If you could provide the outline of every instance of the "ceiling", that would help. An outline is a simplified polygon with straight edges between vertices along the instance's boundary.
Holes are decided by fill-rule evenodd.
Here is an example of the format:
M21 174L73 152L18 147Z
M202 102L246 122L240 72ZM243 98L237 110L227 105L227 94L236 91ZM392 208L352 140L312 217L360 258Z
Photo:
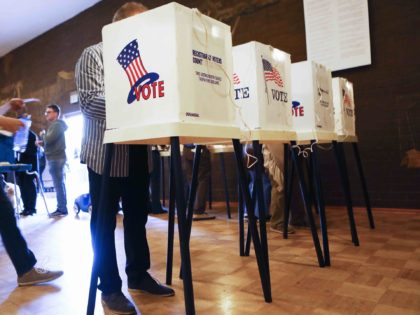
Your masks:
M0 10L2 13L0 20L0 58L9 52L62 23L70 19L81 12L102 0L72 0L68 1L58 0L0 0Z

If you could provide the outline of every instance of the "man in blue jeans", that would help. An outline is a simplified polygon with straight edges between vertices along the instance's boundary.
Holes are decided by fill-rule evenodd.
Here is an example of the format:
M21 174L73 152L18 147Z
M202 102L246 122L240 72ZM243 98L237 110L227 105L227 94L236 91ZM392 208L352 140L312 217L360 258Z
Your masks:
M52 104L47 106L45 113L47 121L51 123L46 133L43 134L43 140L38 143L44 146L45 155L48 162L50 174L52 178L57 200L57 208L55 212L51 213L50 217L59 217L68 215L66 192L64 177L64 169L66 162L66 155L65 151L66 147L65 138L64 134L68 127L63 120L59 119L61 110L59 106L55 104Z
M7 253L14 266L18 276L18 285L21 286L33 285L51 281L59 277L64 273L61 271L51 271L35 267L37 261L33 253L28 247L26 242L18 228L13 207L0 184L0 235ZM20 120L2 116L9 108L16 110L24 107L23 99L15 98L0 107L0 130L4 130L14 134L23 124Z

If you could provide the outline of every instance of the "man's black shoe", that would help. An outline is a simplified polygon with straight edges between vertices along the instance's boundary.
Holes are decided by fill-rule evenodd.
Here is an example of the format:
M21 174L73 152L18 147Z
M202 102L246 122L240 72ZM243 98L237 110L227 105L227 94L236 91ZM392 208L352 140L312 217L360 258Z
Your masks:
M136 314L136 310L133 304L126 298L122 292L116 292L118 293L113 293L105 295L102 292L101 300L103 307L115 314Z
M128 291L131 293L142 293L166 297L175 295L175 291L171 288L167 286L162 284L147 273L144 279L138 284L129 283L128 286Z
M32 215L36 213L36 210L31 210L33 211L29 210L26 210L26 209L21 212L20 213L21 216L27 216Z
M149 213L152 214L163 214L168 212L168 208L162 206L159 210L159 208L155 209L151 209Z

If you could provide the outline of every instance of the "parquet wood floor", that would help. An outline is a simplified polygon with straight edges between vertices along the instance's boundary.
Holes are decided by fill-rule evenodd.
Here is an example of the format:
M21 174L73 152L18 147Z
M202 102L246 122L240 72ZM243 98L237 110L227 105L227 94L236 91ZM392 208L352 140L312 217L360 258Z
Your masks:
M374 209L377 230L369 230L365 209L355 209L361 247L355 247L351 244L345 209L340 207L327 207L332 267L319 269L308 230L299 228L287 241L279 234L272 232L268 233L273 303L269 304L264 302L253 248L250 257L239 257L237 219L227 220L222 203L216 203L211 212L217 214L217 220L194 222L191 243L192 264L197 314L245 314L277 315L282 314L420 314L420 210ZM50 315L85 314L92 257L90 248L89 215L82 212L77 218L73 214L61 219L48 219L41 208L36 216L21 219L19 224L31 248L37 256L40 266L65 270L64 276L51 284L20 288L16 286L16 274L4 249L0 244L0 314L46 314ZM175 243L174 277L173 286L176 291L176 297L158 298L141 295L131 297L143 315L185 314L182 283L177 277L180 263L177 239ZM152 259L151 273L163 282L165 278L167 227L167 215L149 216L148 233ZM116 234L118 256L123 285L123 292L128 293L124 271L124 258L121 219L120 215ZM98 294L95 314L104 314Z

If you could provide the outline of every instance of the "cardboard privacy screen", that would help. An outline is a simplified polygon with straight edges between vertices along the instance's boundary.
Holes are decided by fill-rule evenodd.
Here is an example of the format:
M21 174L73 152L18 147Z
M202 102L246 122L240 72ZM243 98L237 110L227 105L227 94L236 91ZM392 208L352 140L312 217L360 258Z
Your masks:
M106 125L105 142L161 144L168 142L168 137L175 136L185 137L187 142L197 138L238 138L239 128L235 126L235 110L232 98L233 85L231 81L232 71L232 48L230 27L206 16L195 9L189 9L174 2L106 26L102 30L104 53L106 111Z
M234 81L235 101L238 106L237 115L237 121L240 126L242 131L247 132L263 131L287 132L294 134L292 131L291 98L290 55L276 48L253 41L248 43L233 47Z
M293 127L297 134L299 140L310 140L314 139L323 140L335 140L336 138L334 123L334 118L332 94L331 72L324 66L311 61L305 61L292 64L292 107Z
M334 110L335 124L335 130L338 136L349 137L356 137L355 122L355 105L354 100L353 85L351 82L344 78L337 77L332 79L333 95Z

